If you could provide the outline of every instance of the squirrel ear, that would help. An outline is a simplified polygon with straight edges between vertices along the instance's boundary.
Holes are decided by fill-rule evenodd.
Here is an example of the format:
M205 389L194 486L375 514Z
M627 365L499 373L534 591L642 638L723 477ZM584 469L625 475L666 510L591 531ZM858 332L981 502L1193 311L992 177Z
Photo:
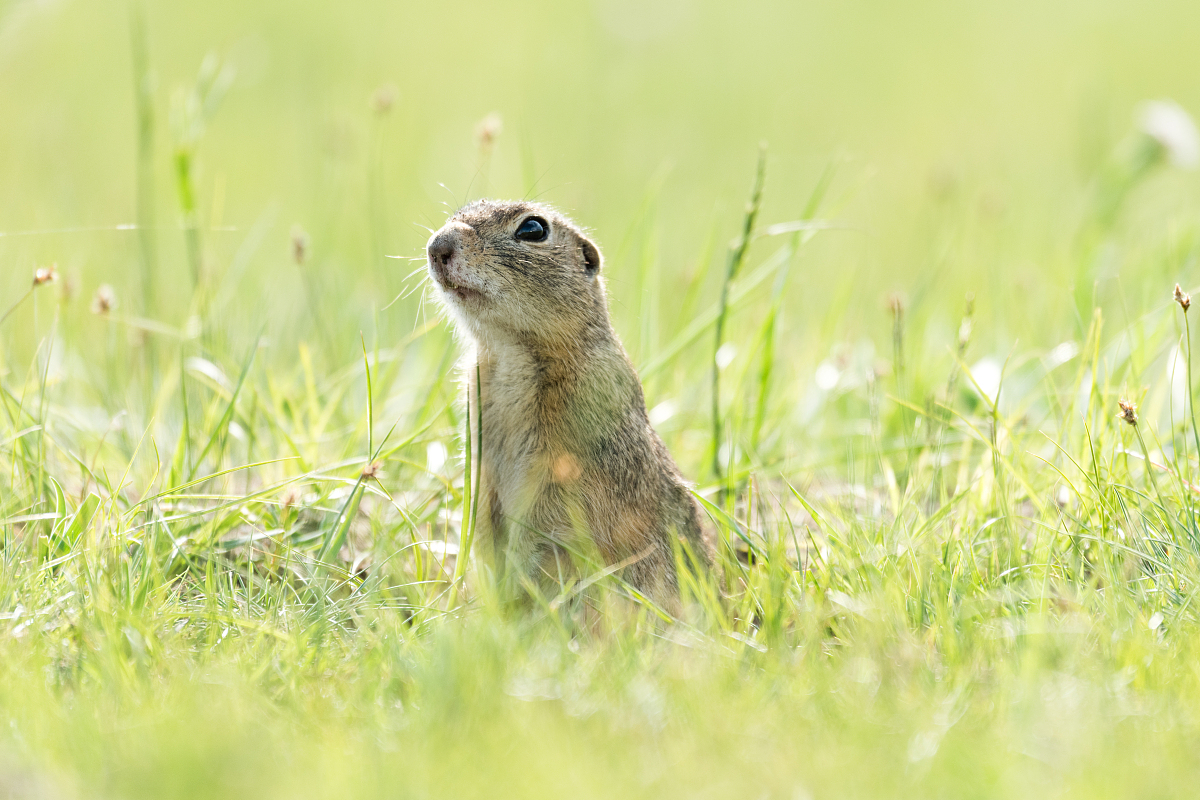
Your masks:
M602 258L599 250L594 243L585 237L580 236L580 244L586 272L593 277L600 269L602 265Z

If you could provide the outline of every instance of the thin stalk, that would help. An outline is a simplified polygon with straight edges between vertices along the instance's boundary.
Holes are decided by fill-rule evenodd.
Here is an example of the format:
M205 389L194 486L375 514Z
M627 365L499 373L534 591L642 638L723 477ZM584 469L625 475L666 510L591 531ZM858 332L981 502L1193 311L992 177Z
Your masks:
M0 323L2 323L31 295L37 286L31 286L11 307L0 316Z
M366 383L367 413L368 462L360 474L339 513L319 553L318 561L328 568L329 560L336 557L348 535L353 518L357 513L366 488L367 481L377 477L379 464L377 460L379 451L374 449L373 436L374 413L373 408L373 389L370 363L365 344L365 339L360 336L362 342L364 370ZM230 404L236 399L236 390Z
M892 297L889 303L893 318L892 342L893 346L893 369L897 394L902 399L906 398L904 375L904 302L898 294ZM904 421L904 432L907 441L909 435L907 417L902 408L901 417Z
M192 153L189 147L183 146L178 149L175 156L175 169L176 185L183 221L186 244L194 291L198 297L202 295L203 263L202 247L196 207L196 198L192 165Z
M207 276L204 267L204 257L197 202L195 160L207 123L212 117L233 80L234 71L231 65L222 66L219 58L210 53L202 62L196 82L192 88L178 92L174 98L173 121L176 128L176 143L173 163L175 184L182 216L187 252L193 283L193 311L203 319L206 314L208 302Z
M767 319L762 329L762 358L758 379L758 390L751 434L751 449L757 452L762 429L765 423L768 397L773 370L777 320L783 304L784 292L790 268L801 247L815 235L816 230L796 230L789 243L787 255L782 259L772 293L772 302ZM834 167L831 163L823 172L807 202L800 218L801 223L813 220L834 176Z
M715 328L715 336L712 360L712 466L715 476L720 480L724 475L719 452L723 433L720 404L720 366L717 362L717 354L724 342L724 331L728 312L731 283L735 279L746 259L760 208L765 177L766 149L764 144L760 149L755 178L750 200L747 205L740 236L731 243L730 253L722 286Z
M154 133L153 80L149 59L144 8L140 2L132 2L130 18L130 37L133 73L135 109L137 124L136 208L142 273L142 314L151 318L155 302L155 276L157 268L157 257L155 237L153 164L154 160Z
M776 322L778 311L778 305L773 305L763 328L762 335L762 353L757 383L758 383L753 422L751 430L751 447L756 453L760 442L761 432L766 420L766 412L775 356ZM782 284L786 276L781 274L779 283Z
M1166 500L1162 494L1153 470L1154 469L1147 446L1142 435L1139 425L1135 422L1132 426L1144 458L1145 470L1150 482L1159 505L1165 532L1169 534L1174 531L1168 514Z
M1184 313L1186 354L1186 372L1188 384L1188 403L1190 408L1193 433L1198 458L1200 458L1200 428L1197 423L1193 392L1192 359L1190 332L1190 325L1186 309Z
M463 507L464 511L463 530L449 596L448 608L453 608L457 601L458 589L465 576L466 567L473 544L478 508L479 482L482 470L482 412L480 368L477 362L474 382L478 437L477 444L472 426L470 385L468 391L465 419L466 446L465 451L465 469ZM471 457L474 449L475 457ZM473 466L473 460L477 466Z
M136 216L140 256L141 312L144 318L151 319L155 317L156 295L156 277L158 266L156 244L154 166L154 80L150 64L144 5L139 0L132 0L130 7L130 39L134 103L137 133L137 155L135 171L136 189ZM147 369L143 399L146 415L152 414L155 375L158 371L156 338L150 335L144 335L145 361Z
M40 390L38 420L39 428L37 437L38 445L38 482L37 487L40 494L40 498L44 503L46 496L47 473L46 468L47 452L46 421L48 413L48 398L47 389L57 326L57 316L48 335L45 362L40 377Z
M956 356L951 365L945 392L945 406L953 409L962 365L965 361L973 327L974 295L968 295L966 310L959 327ZM953 416L948 412L933 418L933 453L934 471L933 480L930 486L930 500L934 499L934 493L938 495L939 505L945 505L948 498L942 479L943 472L942 459L944 448L944 437Z
M477 517L479 500L479 490L482 472L482 449L483 439L482 416L482 397L479 365L476 364L476 400L478 433L476 442L477 446L477 466L476 483L471 510L471 525L468 531L467 554L469 555L471 545L473 544L474 532Z
M1200 430L1198 430L1194 403L1191 360L1190 325L1187 314L1191 299L1184 295L1186 302L1180 303L1184 313L1186 358L1187 400L1189 408L1197 456L1200 460ZM1200 537L1196 527L1196 508L1193 495L1186 484L1191 481L1191 467L1185 444L1183 449L1184 469L1177 469L1181 483L1181 494L1187 510L1187 527L1194 540ZM1183 475L1187 476L1186 482Z
M367 423L368 453L374 454L373 433L374 420L373 403L373 388L369 357L365 344L365 337L360 333L360 342L362 346L367 393Z
M994 399L991 403L990 413L991 429L990 433L993 473L996 489L996 502L1013 550L1010 555L1017 553L1018 549L1016 542L1018 535L1017 527L1013 520L1006 478L1007 472L1003 470L1003 458L999 446L999 432L1002 422L999 410L999 405L1004 387L1004 379L1008 371L1010 354L1003 364ZM1010 429L1010 439L1012 439L1012 433Z

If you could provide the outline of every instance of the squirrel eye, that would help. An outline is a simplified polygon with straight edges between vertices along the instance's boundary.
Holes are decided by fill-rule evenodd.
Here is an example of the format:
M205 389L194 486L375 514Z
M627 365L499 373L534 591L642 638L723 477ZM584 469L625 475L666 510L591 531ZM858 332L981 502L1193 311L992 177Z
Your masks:
M522 241L539 242L545 240L549 233L549 224L544 220L538 217L529 217L523 221L515 233L515 238Z

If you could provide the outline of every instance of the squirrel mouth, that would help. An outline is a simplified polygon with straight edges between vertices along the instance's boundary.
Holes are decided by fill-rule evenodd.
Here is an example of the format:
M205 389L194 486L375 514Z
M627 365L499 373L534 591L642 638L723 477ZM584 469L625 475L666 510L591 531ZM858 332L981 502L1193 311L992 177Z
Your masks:
M458 285L448 279L443 279L442 284L445 292L456 297L461 301L466 301L482 297L481 293L474 289Z
M484 296L482 291L456 283L451 276L446 264L438 263L431 259L429 265L429 273L444 295L455 298L461 302L480 299Z

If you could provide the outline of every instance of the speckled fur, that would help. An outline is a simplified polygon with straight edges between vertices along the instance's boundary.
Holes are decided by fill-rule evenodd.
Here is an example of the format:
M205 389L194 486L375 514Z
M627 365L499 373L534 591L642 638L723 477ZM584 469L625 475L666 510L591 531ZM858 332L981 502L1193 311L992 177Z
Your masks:
M479 366L483 419L480 511L476 530L481 542L490 542L501 574L510 582L559 575L571 563L563 550L587 535L610 566L622 564L623 579L668 609L678 609L678 585L670 536L681 535L704 562L711 563L712 547L702 525L699 508L663 443L649 424L640 381L609 321L599 251L569 219L543 204L482 200L460 209L430 241L453 244L454 252L446 261L430 257L429 268L439 295L474 349L465 372L474 398L475 363ZM550 222L550 236L543 242L519 242L513 233L531 215Z

